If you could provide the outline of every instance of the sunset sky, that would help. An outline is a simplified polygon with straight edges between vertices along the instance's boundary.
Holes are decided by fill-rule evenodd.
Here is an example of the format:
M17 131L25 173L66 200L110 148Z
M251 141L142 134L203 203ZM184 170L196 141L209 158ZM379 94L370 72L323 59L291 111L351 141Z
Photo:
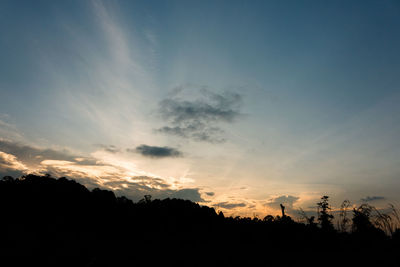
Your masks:
M312 210L322 195L329 195L335 208L346 198L356 205L365 202L382 207L389 203L400 205L400 45L400 1L6 1L2 0L0 6L0 175L12 175L16 177L32 172L73 178L89 187L107 188L138 201L147 193L155 198L176 197L189 199L205 205L213 206L227 214L251 216L277 212L281 202L293 213L299 208Z

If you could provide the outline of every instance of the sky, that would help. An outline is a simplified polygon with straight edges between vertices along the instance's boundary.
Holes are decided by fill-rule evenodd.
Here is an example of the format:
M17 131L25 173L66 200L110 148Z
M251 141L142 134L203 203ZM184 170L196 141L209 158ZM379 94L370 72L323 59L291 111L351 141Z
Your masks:
M313 210L322 195L329 195L334 209L346 198L356 205L366 202L381 208L390 203L399 205L400 169L400 3L396 1L118 1L13 1L2 0L0 8L0 176L34 173L73 178L91 188L99 187L108 189L137 201L148 193L155 198L180 197L213 207L227 214L246 216L277 214L282 202L293 215L298 209Z

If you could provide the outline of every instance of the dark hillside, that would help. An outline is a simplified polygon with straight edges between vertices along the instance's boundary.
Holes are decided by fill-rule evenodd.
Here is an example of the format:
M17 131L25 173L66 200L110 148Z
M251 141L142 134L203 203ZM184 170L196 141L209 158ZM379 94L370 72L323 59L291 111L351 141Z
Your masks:
M329 228L325 229L316 224L304 224L293 221L289 216L279 217L268 216L263 220L255 218L228 218L216 213L214 209L185 200L176 199L152 200L148 195L136 204L124 197L116 197L113 192L99 189L89 190L77 182L63 178L57 179L47 176L28 175L19 179L5 177L0 183L1 218L0 223L0 254L1 266L31 265L37 263L41 265L61 266L209 266L217 264L224 266L238 265L247 266L269 266L275 263L294 265L302 264L319 265L336 262L341 264L383 262L394 259L399 248L398 234L393 237L386 236L384 232L370 225L355 230L351 233L341 233ZM359 216L359 225L366 225Z

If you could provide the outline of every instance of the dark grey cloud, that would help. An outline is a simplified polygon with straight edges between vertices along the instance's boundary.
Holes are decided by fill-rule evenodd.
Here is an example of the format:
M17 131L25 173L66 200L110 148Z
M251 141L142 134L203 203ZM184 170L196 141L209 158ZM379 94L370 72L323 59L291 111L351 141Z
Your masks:
M284 195L273 198L271 198L267 203L266 201L265 205L274 208L280 208L280 204L283 204L289 210L293 208L293 204L300 198L298 197L297 197L289 195Z
M204 193L208 196L213 196L216 194L213 192L206 192Z
M142 144L134 149L127 149L128 152L135 152L147 157L155 158L176 157L180 157L182 156L182 152L174 148L169 147L165 146L166 147L152 146Z
M217 94L203 88L200 92L202 97L194 100L183 100L175 95L163 100L159 104L159 113L165 121L169 124L155 130L156 132L205 142L217 143L225 141L223 137L224 132L221 128L221 123L231 123L240 116L240 108L242 100L241 94L233 93L227 93Z
M10 176L16 178L18 178L24 175L25 175L25 173L21 171L17 170L4 169L0 167L0 179L6 176Z
M150 177L146 176L139 176L135 177L131 177L130 181L125 181L117 180L104 183L104 186L113 188L118 187L117 189L114 189L117 195L123 195L135 201L142 199L146 195L151 195L153 199L177 198L190 200L196 202L204 202L206 201L202 198L198 188L194 188L172 189L170 185L163 180L159 178Z
M236 203L224 202L221 202L217 203L212 206L217 207L218 207L226 209L233 209L239 207L246 207L246 203Z
M196 202L203 202L204 200L201 196L201 195L198 188L186 188L184 189L177 190L169 195L171 196L169 197L174 198L187 199Z
M361 199L362 202L371 202L381 200L385 200L385 197L379 196L368 196L366 197Z
M208 92L207 94L211 101L207 102L198 100L194 101L187 101L176 99L165 99L160 102L160 111L164 117L164 118L171 119L173 123L180 123L201 118L207 121L219 121L232 122L239 114L235 107L235 105L241 100L240 95L236 94L230 94L220 95Z

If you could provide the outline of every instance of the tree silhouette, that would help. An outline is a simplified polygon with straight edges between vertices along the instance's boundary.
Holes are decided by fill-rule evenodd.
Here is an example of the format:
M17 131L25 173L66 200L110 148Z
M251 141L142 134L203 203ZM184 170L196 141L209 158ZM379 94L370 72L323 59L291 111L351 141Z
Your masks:
M285 214L285 206L281 204L280 204L282 214L282 218L283 217L287 216Z
M321 196L321 201L317 203L319 216L318 215L318 220L320 223L322 229L326 231L332 231L334 230L332 220L334 217L333 215L329 213L329 210L331 210L331 208L329 204L329 197L327 196L323 196L322 198Z

